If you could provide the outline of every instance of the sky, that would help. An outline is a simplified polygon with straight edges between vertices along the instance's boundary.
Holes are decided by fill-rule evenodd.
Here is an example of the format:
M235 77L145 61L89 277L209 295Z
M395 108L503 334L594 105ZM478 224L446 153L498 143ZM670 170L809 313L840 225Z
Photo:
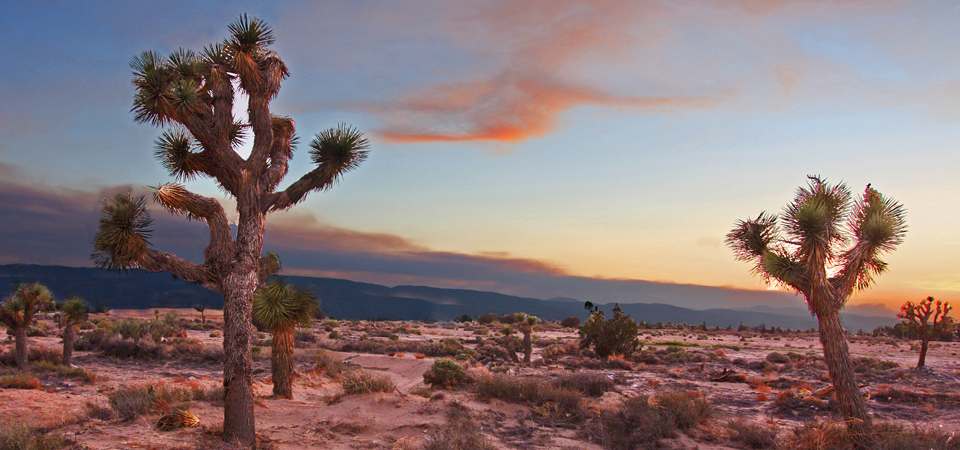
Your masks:
M562 296L584 300L653 301L645 287L675 284L758 291L771 289L722 243L735 221L782 210L811 174L847 184L856 195L868 184L907 207L906 241L885 258L891 270L849 304L893 307L929 296L960 303L960 33L960 3L953 1L690 0L364 1L195 1L131 2L7 1L0 4L0 49L6 60L0 79L0 262L87 266L101 199L124 189L143 193L172 179L153 157L153 142L163 130L133 122L130 59L146 49L168 54L182 47L197 50L227 37L227 25L244 12L264 20L276 31L275 49L291 71L271 109L295 120L301 141L342 122L361 129L373 143L368 160L329 191L315 193L294 209L268 216L265 250L279 253L287 274L337 277L388 285L409 284L489 290L539 298ZM199 261L206 237L205 226L167 215L155 206L154 246ZM768 296L744 295L744 304L803 305L796 296L770 292ZM284 186L312 169L301 144ZM187 187L231 204L211 181L198 180Z

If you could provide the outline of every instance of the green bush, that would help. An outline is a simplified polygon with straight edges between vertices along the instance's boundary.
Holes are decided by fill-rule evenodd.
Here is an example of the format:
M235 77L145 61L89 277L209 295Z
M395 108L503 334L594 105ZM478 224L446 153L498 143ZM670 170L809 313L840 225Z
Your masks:
M458 363L449 359L438 359L433 364L429 370L423 374L424 383L433 386L440 386L449 389L454 389L462 384L465 373L465 369Z
M573 316L565 319L560 322L560 325L566 328L575 328L579 327L581 323L581 319L575 316Z
M613 317L606 321L602 311L595 311L579 330L581 349L593 348L597 356L603 359L615 354L627 356L632 354L640 348L640 342L637 336L639 331L637 323L622 311L617 304L613 310Z
M477 322L480 324L488 324L492 323L497 319L497 315L494 313L487 313L478 317Z
M782 353L776 352L770 352L766 357L766 361L773 363L780 364L785 364L790 362L790 358L786 355Z

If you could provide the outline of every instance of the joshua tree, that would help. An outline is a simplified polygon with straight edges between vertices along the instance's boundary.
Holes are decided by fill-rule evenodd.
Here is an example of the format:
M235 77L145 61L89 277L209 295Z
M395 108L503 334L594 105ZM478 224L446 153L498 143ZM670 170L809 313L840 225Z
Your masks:
M202 324L205 324L205 316L204 312L205 310L205 306L201 303L194 306L195 310L201 313L201 318Z
M792 289L804 295L807 305L818 320L825 361L836 390L841 410L851 432L860 448L877 448L878 442L865 403L860 393L840 318L840 311L854 292L868 288L873 282L873 276L886 272L887 264L880 259L880 255L893 250L902 242L906 229L904 208L867 185L862 198L851 204L851 193L844 184L832 186L818 177L810 176L808 186L799 189L793 202L787 205L781 215L782 228L775 215L763 213L755 220L738 221L725 241L735 251L737 259L755 264L753 270L768 282Z
M69 367L72 361L72 352L77 330L81 324L87 320L89 313L89 309L83 299L77 296L73 296L62 304L60 314L60 322L63 329L63 341L62 364Z
M532 343L531 334L535 325L539 323L539 319L535 316L518 313L521 316L517 322L517 326L523 335L523 340L524 358L523 362L528 364L531 362L532 348Z
M273 334L271 356L272 362L273 394L278 397L291 399L294 367L293 351L294 347L294 334L296 326L310 326L319 302L311 291L294 287L280 280L276 280L268 283L265 287L258 290L254 300L252 310L254 318Z
M909 301L902 306L897 318L902 320L902 326L905 330L915 332L921 341L921 347L917 369L925 367L925 358L930 340L952 330L955 321L948 315L952 308L949 302L935 301L932 296L915 304Z
M20 284L11 297L5 298L0 307L0 323L12 330L15 337L15 355L17 366L21 371L26 369L27 361L27 329L32 323L37 312L53 302L52 296L47 287L40 283Z
M201 264L149 247L152 220L143 197L123 193L105 200L91 258L101 267L118 270L140 268L150 271L166 271L182 279L218 291L224 295L224 383L225 387L224 440L252 446L255 440L251 346L251 308L254 292L260 283L258 277L266 215L270 212L287 209L304 199L309 192L331 188L344 173L356 168L366 157L367 140L356 129L343 125L321 132L309 142L311 159L318 166L284 189L277 189L286 174L296 141L293 119L272 114L269 106L289 72L278 54L268 48L274 41L273 31L263 21L243 15L229 26L230 37L199 52L181 49L166 57L149 50L132 59L134 94L133 109L136 122L168 127L156 141L155 155L178 183L202 176L212 178L226 194L236 199L237 219L230 219L218 200L193 193L180 184L165 184L154 188L154 199L170 212L205 222L211 235ZM247 95L249 123L242 123L232 116L236 86ZM252 134L253 148L246 159L235 151L247 134ZM235 239L229 224L236 220Z

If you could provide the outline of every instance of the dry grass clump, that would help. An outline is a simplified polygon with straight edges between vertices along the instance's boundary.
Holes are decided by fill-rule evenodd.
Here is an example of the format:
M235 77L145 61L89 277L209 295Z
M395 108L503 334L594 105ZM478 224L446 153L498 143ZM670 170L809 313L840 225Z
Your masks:
M19 389L40 389L41 385L40 381L31 375L26 373L19 373L17 374L0 377L0 388Z
M70 378L81 379L88 382L94 382L96 379L96 375L91 371L80 368L74 368L63 365L59 363L54 363L47 361L37 361L31 365L35 371L63 378Z
M167 413L173 405L180 409L188 409L190 400L195 399L195 389L176 386L158 385L135 385L121 388L108 394L108 400L117 417L123 420L131 420L148 413Z
M611 391L615 389L615 384L612 378L602 374L594 372L576 372L578 373L565 374L556 380L555 384L559 387L577 391L589 397L600 397L606 392Z
M599 419L584 429L589 438L612 450L628 450L655 446L659 440L674 436L677 430L687 430L703 423L711 417L711 407L699 392L668 392L651 397L642 395L629 398L623 401L619 408L602 411Z
M343 374L341 377L341 381L344 391L348 394L365 394L377 392L390 392L397 389L395 383L387 375L377 374L361 369Z
M566 388L555 386L541 379L535 378L521 378L503 374L495 374L489 377L481 379L475 382L472 387L478 398L483 399L489 399L494 398L506 401L531 405L539 415L549 419L573 422L579 422L586 418L588 414L585 408L583 394L577 391Z
M479 424L472 416L466 406L453 401L448 416L448 424L444 427L426 438L420 448L422 450L494 450L498 448L492 444L487 437L483 435Z
M5 424L0 424L0 450L63 450L78 449L82 448L67 438L57 431L49 431L43 428L29 426L21 423Z
M778 446L778 436L779 432L775 423L764 423L752 421L747 421L739 418L726 423L726 428L732 432L731 441L739 444L746 448L759 450L770 449L776 449Z
M27 359L30 362L46 362L58 364L62 361L62 352L59 348L54 348L38 345L33 345L28 348ZM9 366L16 366L16 357L15 352L11 350L12 351L0 352L0 365Z
M346 364L334 354L324 350L318 350L315 355L315 359L316 365L314 371L318 372L322 372L332 377L339 377L346 369Z
M918 427L907 427L900 425L888 423L879 423L876 428L881 444L881 450L901 450L924 449L949 450L960 450L960 439L956 439L954 435L935 428L926 429Z
M786 449L805 450L850 449L851 441L847 433L846 426L840 422L834 421L825 421L816 420L795 428L789 433L781 444L781 447Z

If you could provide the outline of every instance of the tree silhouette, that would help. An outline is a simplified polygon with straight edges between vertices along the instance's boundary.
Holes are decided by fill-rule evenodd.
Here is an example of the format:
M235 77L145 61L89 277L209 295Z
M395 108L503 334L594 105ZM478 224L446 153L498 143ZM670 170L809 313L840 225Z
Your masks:
M935 301L933 297L929 297L917 303L908 301L904 304L896 317L902 321L903 329L916 333L921 341L921 348L917 368L924 367L926 354L930 340L952 330L955 324L949 313L953 307L947 302Z
M177 182L154 187L154 199L169 212L205 222L211 235L201 263L191 262L170 253L149 248L152 220L143 197L122 193L105 200L91 258L101 267L119 270L131 268L168 272L182 279L218 291L224 295L224 383L225 387L224 440L252 447L255 439L251 347L251 308L254 292L260 284L259 273L266 214L294 206L310 192L332 188L342 174L356 168L366 157L368 142L358 130L343 124L317 134L309 143L311 158L316 167L283 190L277 188L286 175L296 139L293 119L272 114L269 106L289 72L278 54L268 48L275 41L273 31L264 21L244 15L228 26L230 37L197 53L182 48L165 57L149 50L132 59L134 94L133 111L136 121L167 128L156 141L155 156L179 183L206 176L214 180L224 192L235 199L237 213L235 239L223 207L218 200L193 193ZM249 123L243 123L232 116L237 86L248 98ZM250 155L245 159L236 150L249 133L254 141Z
M859 448L875 448L879 445L865 402L861 396L840 317L840 311L854 292L865 289L873 283L873 276L886 272L887 264L880 259L881 254L894 250L903 240L906 229L903 206L885 197L868 185L861 198L851 205L851 193L843 183L833 186L815 176L810 176L808 186L798 190L793 202L787 205L780 217L782 226L775 215L763 213L755 220L738 221L725 242L735 251L737 259L754 264L753 270L768 282L787 287L804 295L807 305L818 320L825 361L834 384L842 413Z

